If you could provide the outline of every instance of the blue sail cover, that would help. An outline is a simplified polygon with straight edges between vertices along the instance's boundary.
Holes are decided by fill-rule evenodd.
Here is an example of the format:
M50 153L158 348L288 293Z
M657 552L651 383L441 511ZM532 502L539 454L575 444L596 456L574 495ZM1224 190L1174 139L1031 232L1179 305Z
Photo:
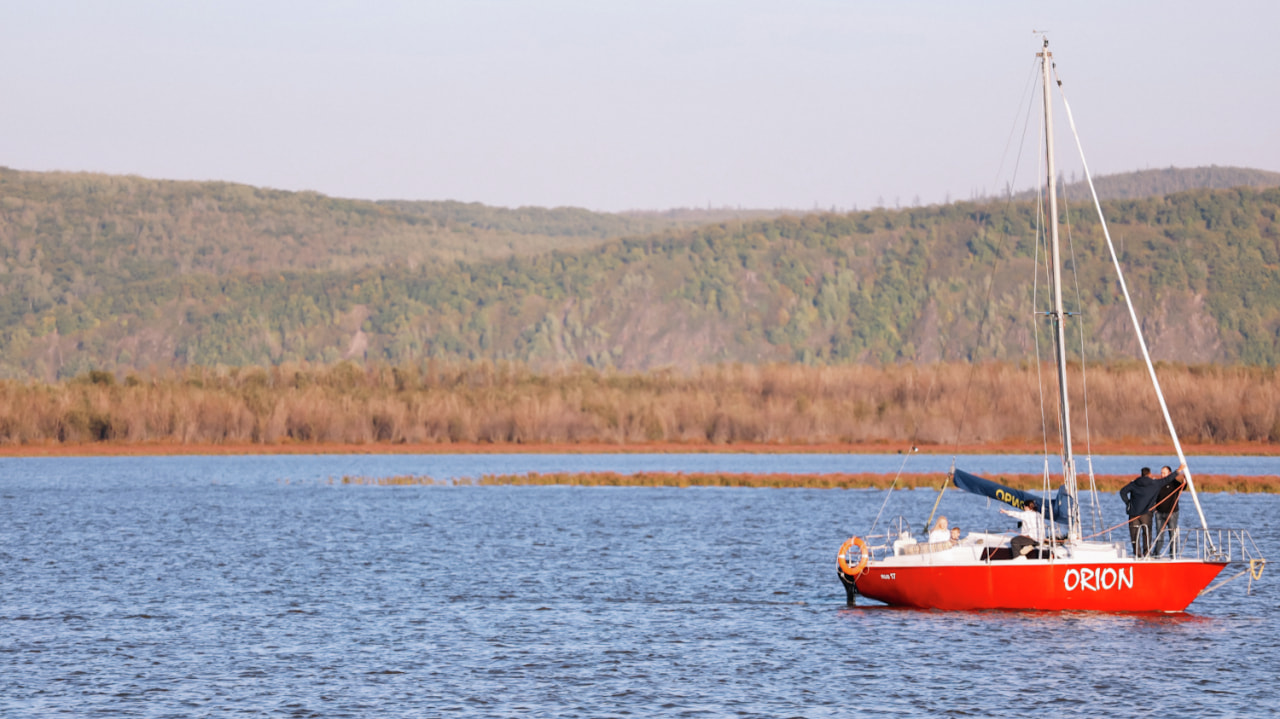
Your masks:
M1039 505L1043 505L1043 499L1036 493L1010 488L984 478L956 469L954 472L952 480L956 487L967 492L991 498L1008 504L1017 509L1022 509L1028 501L1034 500ZM1066 524L1070 499L1063 488L1060 487L1051 503L1051 510L1054 521Z

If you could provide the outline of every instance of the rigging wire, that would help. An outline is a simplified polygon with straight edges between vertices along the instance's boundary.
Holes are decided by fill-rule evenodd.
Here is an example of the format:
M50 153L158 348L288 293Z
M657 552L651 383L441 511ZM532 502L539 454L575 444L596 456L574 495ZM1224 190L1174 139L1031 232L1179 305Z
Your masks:
M1043 500L1048 500L1050 485L1048 434L1043 383L1042 361L1040 353L1039 326L1035 309L1038 300L1040 263L1040 249L1048 240L1045 220L1046 212L1044 204L1045 186L1037 182L1037 201L1034 263L1033 264L1033 294L1032 309L1033 341L1036 358L1037 388L1039 396L1039 406L1042 429L1042 441L1043 455L1041 496ZM1041 125L1039 139L1037 173L1037 178L1046 171L1043 161L1045 155L1046 137L1046 130ZM1046 247L1044 255L1044 269L1047 281L1051 281L1051 254ZM1041 501L1042 516L1051 504L1049 501Z
M904 457L903 461L893 479L880 508L870 528L867 532L868 537L872 535L897 483L910 456L917 451L914 442L911 448Z
M969 400L977 367L975 354L970 363L970 368L961 405L961 415L956 427L950 473L939 489L939 493L926 524L926 528L931 523L948 485L954 473L960 442L968 412ZM980 347L987 320L990 316L995 277L999 268L1000 257L1003 253L1008 237L1008 232L1002 229L991 272L986 281L987 292L983 307L983 313L979 320L974 346ZM1019 111L1023 101L1027 101L1027 111L1023 123L1023 130L1010 181L1007 187L1004 210L1006 216L1013 204L1012 188L1021 164L1021 159L1031 111L1034 106L1034 89L1040 81L1036 80L1030 86L1031 93L1024 89L1023 99L1019 103ZM1019 121L1016 114L1010 136L1010 141ZM991 220L988 212L982 219L984 227ZM1032 78L1037 63L1032 61ZM1003 157L998 174L1003 171Z
M1090 494L1092 511L1093 530L1096 531L1101 522L1101 511L1097 495L1096 482L1092 462L1091 433L1089 417L1089 405L1087 383L1087 359L1083 328L1083 316L1084 306L1080 289L1078 267L1071 228L1068 193L1064 190L1062 197L1069 251L1071 259L1072 274L1076 298L1077 326L1080 342L1080 356L1082 380L1083 405L1082 410L1085 424L1086 444L1086 459L1089 469Z
M1027 80L1024 83L1023 95L1017 106L1020 110L1024 103L1028 105L1028 116L1031 108L1034 104L1035 89L1040 84L1038 69L1039 61L1033 57ZM1018 114L1015 113L1014 119L992 186L997 188L1018 124ZM1010 179L1009 185L1006 194L1011 198L1013 184L1016 179L1017 163L1015 162L1014 172ZM1027 121L1024 121L1024 127L1022 141L1025 142L1025 136ZM1020 144L1018 156L1020 160L1021 148Z
M992 269L987 279L987 293L984 303L984 309L977 328L976 343L980 348L986 323L990 313L991 299L994 287L994 279L999 269L999 264L1008 236L1008 232L1002 232ZM1031 114L1034 107L1034 88L1040 84L1038 78L1033 85L1023 122L1023 132L1016 157L1004 208L1006 212L1012 207L1013 201L1012 186L1016 179L1026 141L1026 134L1029 127ZM958 452L959 444L967 418L969 399L977 366L972 360L961 407L961 416L956 429L953 451L953 465ZM988 215L984 220L984 225L989 219ZM1033 61L1033 70L1037 64ZM1015 118L1015 128L1017 123L1017 118ZM976 359L976 353L972 359Z
M1019 102L1008 140L997 171L996 182L1002 172L1018 123L1018 119L1023 103L1027 105L1026 118L1023 122L1023 132L1006 195L1006 212L1013 203L1012 189L1020 165L1029 119L1034 103L1034 90L1040 83L1036 69L1039 63L1033 59L1028 81L1024 85L1023 97ZM954 471L974 373L976 366L971 366L961 410L962 414L956 433L950 472L940 488L939 497L925 525L926 532ZM911 455L918 452L917 444L921 425L915 423L909 449L893 479L868 533L873 533ZM1004 248L1008 233L1003 233L996 254L996 261L987 282L988 290L983 315L979 322L977 337L980 343L986 319L989 314L994 278L999 265L999 257ZM930 403L939 373L935 370L932 374L929 388L926 393L925 406ZM953 336L948 336L940 348L939 365L946 358L948 349ZM989 221L989 214L983 221Z
M1045 412L1045 394L1043 386L1042 360L1040 352L1039 326L1035 309L1038 301L1040 262L1040 251L1042 243L1046 243L1044 219L1044 187L1038 183L1036 191L1037 204L1033 270L1032 315L1033 343L1036 360L1037 389L1039 396L1039 405L1042 428L1042 439L1043 455L1048 458L1048 430ZM1041 128L1039 149L1044 150L1044 130ZM1043 164L1037 163L1037 177L1044 170ZM1048 275L1048 251L1045 252L1046 262L1045 270Z
M1044 378L1040 345L1039 325L1036 318L1039 313L1034 310L1038 301L1039 273L1041 269L1045 272L1047 284L1052 282L1052 255L1048 248L1047 212L1044 199L1047 183L1037 183L1037 197L1035 257L1033 276L1033 311L1032 315L1033 337L1036 359L1037 384L1042 430L1042 453L1043 457L1042 478L1042 514L1051 506L1051 476L1049 464L1049 452L1048 425L1046 417L1046 395L1043 384ZM1040 134L1039 157L1043 161L1048 140L1045 129L1041 126ZM1061 412L1054 412L1055 425L1060 437L1063 433ZM1038 176L1047 172L1042 161L1037 168ZM1042 267L1040 249L1045 248Z
M917 444L920 433L920 423L916 422L913 427L910 445L887 491L881 506L867 533L869 537L873 533L895 487L903 472L908 461L912 455L918 452ZM931 373L929 386L926 393L923 405L926 407L931 403L939 372L936 370ZM952 338L948 337L941 345L939 349L939 368L946 354L950 342ZM941 491L945 491L950 475L949 473L948 480L943 483ZM928 522L932 522L932 513L926 525L926 532ZM952 468L954 472L954 458L953 456Z
M1205 537L1211 552L1216 550L1214 543L1208 531L1208 525L1194 485L1191 472L1187 465L1185 454L1175 428L1148 349L1123 273L1100 203L1083 151L1082 145L1060 77L1057 82L1088 184L1112 260L1117 272L1117 276L1150 378L1154 387L1168 429L1196 509L1202 524L1206 531Z
M1052 509L1052 478L1049 465L1048 430L1045 414L1046 404L1038 322L1036 318L1040 313L1055 318L1054 309L1044 313L1037 312L1040 264L1039 253L1042 246L1050 243L1046 227L1050 219L1056 228L1058 217L1048 218L1045 208L1045 188L1053 184L1053 176L1042 183L1038 181L1036 187L1037 204L1032 306L1033 344L1036 356L1037 386L1040 402L1043 459L1042 474L1042 515L1047 516L1050 522L1057 520ZM1069 429L1065 424L1065 405L1067 398L1054 392L1058 410L1055 414L1055 423L1059 437L1067 437ZM1058 286L1057 279L1060 268L1054 266L1055 254L1045 247L1044 266L1047 282ZM1074 478L1068 476L1066 446L1064 441L1060 457L1064 474L1064 486L1068 486L1073 502L1077 495ZM1047 159L1048 149L1053 138L1048 136L1049 125L1047 114L1041 132L1040 159ZM1056 318L1052 343L1057 357L1059 339L1058 323L1065 321L1065 316ZM1069 510L1067 518L1070 533L1079 533ZM1049 207L1055 207L1056 196L1049 195ZM1039 165L1040 174L1049 175L1044 165ZM1047 68L1043 74L1043 82L1047 83L1049 79ZM1048 104L1049 88L1044 86L1045 100ZM1037 56L1043 58L1044 63L1049 63L1047 54Z

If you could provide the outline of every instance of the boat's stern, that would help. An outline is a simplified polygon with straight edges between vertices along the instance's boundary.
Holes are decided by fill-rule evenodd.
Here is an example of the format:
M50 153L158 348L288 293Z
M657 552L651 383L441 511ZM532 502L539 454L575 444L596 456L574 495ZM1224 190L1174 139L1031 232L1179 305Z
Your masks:
M858 592L856 582L859 575L865 571L872 558L872 552L865 540L860 537L854 536L845 541L838 553L837 557L838 575L846 591L847 604L851 606L855 605Z
M855 578L848 575L842 570L838 570L838 575L843 586L846 592L846 601L849 606L855 606L858 593L856 585Z

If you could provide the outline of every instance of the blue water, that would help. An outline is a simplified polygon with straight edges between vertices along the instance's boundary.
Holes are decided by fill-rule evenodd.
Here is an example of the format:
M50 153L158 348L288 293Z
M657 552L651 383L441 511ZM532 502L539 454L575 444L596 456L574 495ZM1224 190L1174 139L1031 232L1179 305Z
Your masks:
M65 467L93 466L94 471L133 477L159 476L229 482L271 480L323 480L347 475L377 477L404 475L430 476L436 479L477 478L486 475L598 471L624 473L663 471L671 472L842 473L948 472L952 459L950 455L772 454L702 454L569 454L285 455L218 457L126 457L73 460L58 458L0 458L0 477L37 476L49 481L80 479ZM1230 457L1210 456L1188 458L1193 474L1224 474L1246 476L1280 476L1280 457ZM959 455L955 466L973 473L1041 473L1045 459L1039 455ZM1177 466L1176 456L1097 456L1092 461L1096 474L1137 475L1141 467ZM1079 461L1080 472L1087 472L1087 462ZM1051 459L1051 470L1057 472L1059 462Z
M882 491L543 487L335 486L316 480L347 474L441 473L440 477L552 469L579 457L359 457L28 459L0 461L0 716L826 716L1270 716L1280 711L1275 679L1280 672L1280 594L1271 575L1249 588L1244 578L1196 601L1187 615L947 613L846 606L834 565L834 549L852 532L864 532L885 496ZM1280 496L1202 495L1211 523L1249 527L1261 550L1274 557L1280 542ZM967 529L1008 527L986 500L952 493L940 510ZM937 495L921 490L893 494L885 514L922 522ZM662 456L689 472L724 456ZM1101 495L1107 519L1120 515L1119 500ZM622 470L626 457L608 456L598 469ZM809 471L804 455L791 458L790 471Z

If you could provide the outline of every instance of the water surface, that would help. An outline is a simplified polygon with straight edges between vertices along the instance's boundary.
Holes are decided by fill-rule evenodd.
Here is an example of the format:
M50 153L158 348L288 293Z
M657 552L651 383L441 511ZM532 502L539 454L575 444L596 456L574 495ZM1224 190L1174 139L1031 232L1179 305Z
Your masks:
M347 475L371 476L422 475L438 479L477 478L485 475L598 471L624 473L648 472L805 473L946 473L954 460L950 455L911 454L748 454L744 453L560 454L515 454L337 455L269 455L192 457L0 458L0 477L34 477L49 482L73 481L98 473L142 479L153 477L198 481L322 480ZM1189 465L1194 473L1248 476L1280 476L1280 457L1242 456L1189 457ZM1039 474L1045 467L1042 455L961 455L954 458L955 465L970 472ZM1178 466L1175 456L1100 456L1079 458L1079 471L1086 473L1091 460L1096 474L1137 475L1140 467ZM1050 459L1051 471L1061 470L1057 458Z
M344 473L400 473L418 457L189 458L3 460L0 471L0 716L788 716L898 715L903 716L1266 716L1279 712L1280 636L1275 579L1269 575L1247 595L1244 579L1197 601L1187 615L1040 614L1012 612L948 613L847 606L834 567L834 550L850 533L865 531L886 494L876 490L331 486L319 480ZM1280 496L1204 495L1211 522L1250 527L1263 551L1276 555ZM1007 521L982 499L952 493L940 509L965 529L1004 528ZM937 495L920 489L894 494L884 514L922 522ZM1120 515L1119 500L1102 495L1107 520Z

